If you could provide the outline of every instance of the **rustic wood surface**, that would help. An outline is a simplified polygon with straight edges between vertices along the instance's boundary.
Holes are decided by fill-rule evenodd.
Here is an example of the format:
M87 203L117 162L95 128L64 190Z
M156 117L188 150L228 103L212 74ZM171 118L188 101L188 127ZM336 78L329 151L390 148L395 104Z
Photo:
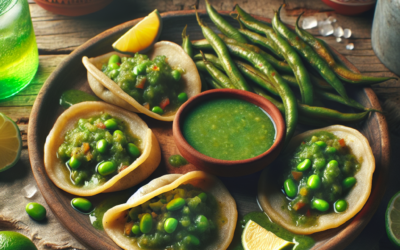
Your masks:
M204 2L196 0L149 0L145 1L135 0L116 0L106 8L96 13L87 16L74 18L56 15L44 10L30 0L31 13L40 55L40 63L39 70L32 84L19 94L0 103L0 112L5 113L18 123L24 140L24 150L21 161L13 168L22 168L23 163L27 161L28 157L26 143L27 126L33 103L43 83L59 63L74 49L92 37L105 30L123 22L146 15L156 8L161 12L188 9L195 4L200 9L204 9ZM341 53L363 73L371 75L379 75L390 76L394 75L378 60L371 47L371 28L373 16L373 11L354 17L348 17L336 14L319 0L298 1L294 0L285 0L287 6L282 18L285 23L293 24L298 14L305 11L305 15L316 15L322 17L335 16L342 28L352 28L352 37L336 44L335 38L331 36L323 39ZM373 86L373 88L381 103L389 124L391 144L394 150L391 161L391 175L388 189L377 213L362 234L348 247L351 249L389 249L389 245L384 228L384 213L389 198L400 189L397 178L400 171L396 164L400 159L397 149L400 145L400 96L400 81L393 80ZM209 0L219 10L233 10L233 5L237 3L250 13L266 17L272 17L273 11L277 9L283 1L275 0L268 1L226 0ZM346 50L344 45L348 42L354 42L355 50ZM63 249L71 249L70 246L63 247L50 245L44 248ZM1 223L4 219L0 220L0 230L6 228ZM313 34L317 34L317 30L312 30Z

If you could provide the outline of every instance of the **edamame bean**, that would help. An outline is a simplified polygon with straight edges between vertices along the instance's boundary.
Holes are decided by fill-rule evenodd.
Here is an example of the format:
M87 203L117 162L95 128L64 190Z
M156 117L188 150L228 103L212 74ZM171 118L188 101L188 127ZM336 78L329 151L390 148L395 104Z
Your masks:
M325 168L326 162L325 158L317 158L315 160L314 159L313 168L320 169L322 169L324 166Z
M207 198L207 194L203 192L198 195L198 197L202 200L200 201L205 202Z
M115 63L112 63L108 65L109 70L117 70L119 67L119 65Z
M174 218L169 218L165 221L164 226L164 230L168 233L173 233L175 230L178 224L178 221Z
M167 206L166 207L168 211L174 211L182 208L186 203L184 199L182 198L176 198L172 200L167 204Z
M203 215L199 215L196 219L195 221L197 228L197 230L201 233L202 233L208 229L209 223L207 218Z
M152 218L152 216L148 213L146 213L142 218L140 222L140 231L145 234L150 232L152 228L153 223Z
M113 63L120 63L121 61L119 56L115 54L113 55L109 58L108 65L112 64Z
M357 181L356 178L352 177L347 177L349 178L344 179L342 183L342 184L344 188L345 189L349 189L355 185Z
M163 114L164 110L163 112L163 109L158 106L154 106L152 109L152 112L156 113L160 115Z
M124 133L120 130L116 130L113 132L113 136L116 136L118 134L122 136L124 136Z
M326 151L326 152L331 154L336 153L337 149L336 151L336 148L332 147L327 147L325 151Z
M90 212L92 208L92 205L90 201L84 198L75 198L71 200L71 202L72 206L78 210L85 213Z
M172 77L177 81L179 81L181 77L181 73L177 70L173 70L171 73Z
M313 199L312 202L313 208L317 209L319 211L324 212L328 210L329 208L329 203L324 200L320 199Z
M117 123L115 119L109 119L105 121L104 124L105 125L107 129L113 129L111 130L117 129L118 124Z
M287 179L284 183L284 190L287 196L291 198L294 198L297 194L297 187L292 179Z
M74 157L76 156L72 156L69 161L68 164L71 168L72 169L78 169L80 167L81 163L77 158Z
M305 171L309 169L311 165L311 160L309 159L305 159L305 160L298 164L297 166L297 170L300 171L304 172Z
M321 180L319 176L317 175L311 175L308 179L307 184L311 189L315 189L314 190L319 188L321 184Z
M186 244L190 244L193 245L198 246L200 243L199 239L195 236L193 235L190 235L186 236L183 240Z
M111 174L117 170L117 166L111 161L107 161L102 163L98 166L98 173L103 176L105 176Z
M139 225L135 224L133 225L131 230L133 234L137 235L140 234L140 229Z
M33 219L38 221L43 220L46 216L46 210L42 205L35 202L32 202L27 204L25 209L29 216Z
M339 165L337 161L336 160L332 160L330 161L329 162L327 168L338 167Z
M188 97L186 93L184 92L180 93L178 96L178 100L182 103L187 101L188 99Z
M347 204L346 200L340 199L336 201L335 204L335 211L338 212L344 212L347 208L348 204Z
M105 153L106 152L108 143L107 142L105 139L102 139L98 141L96 145L97 150L101 153Z
M326 147L326 143L323 141L316 141L315 144L322 148Z
M147 66L147 62L143 62L145 63L142 63L138 65L133 68L133 72L135 75L139 75L143 73L145 73Z
M140 151L138 147L134 144L132 143L128 143L127 150L128 148L128 153L132 156L136 158L140 156Z

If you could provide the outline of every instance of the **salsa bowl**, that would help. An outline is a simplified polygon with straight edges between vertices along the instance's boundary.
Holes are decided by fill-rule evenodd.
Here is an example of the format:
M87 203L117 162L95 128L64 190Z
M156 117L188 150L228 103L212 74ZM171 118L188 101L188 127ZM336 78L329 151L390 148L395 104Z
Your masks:
M179 108L173 123L173 137L179 151L186 160L197 167L209 173L220 176L230 177L247 175L259 171L268 165L277 157L281 150L284 142L285 134L285 125L284 120L279 110L271 102L260 96L253 93L240 90L226 89L218 89L204 92L190 99ZM225 98L242 100L255 105L262 109L269 116L273 123L275 128L275 138L269 149L259 155L247 159L233 160L223 160L211 157L199 152L188 142L183 133L183 124L186 117L193 109L206 101L221 99Z

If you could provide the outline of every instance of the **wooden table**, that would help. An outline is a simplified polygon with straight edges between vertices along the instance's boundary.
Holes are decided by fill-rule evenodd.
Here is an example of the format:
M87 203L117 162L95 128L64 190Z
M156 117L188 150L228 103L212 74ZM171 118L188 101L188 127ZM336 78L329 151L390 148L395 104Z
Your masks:
M67 17L53 14L41 8L31 0L29 0L31 13L39 51L39 69L32 83L19 94L0 103L0 111L16 121L21 131L24 145L20 162L14 167L16 174L18 169L29 172L29 158L27 147L27 127L31 110L36 97L47 78L62 60L72 51L87 40L109 28L126 21L145 16L156 8L162 13L167 11L189 9L195 4L199 9L204 9L204 2L197 0L116 0L106 8L96 13L81 17ZM308 0L304 1L286 0L287 8L282 14L283 21L293 25L297 17L301 12L305 11L305 15L315 15L322 18L332 15L337 18L339 26L352 29L352 37L338 44L333 36L323 38L327 42L342 54L362 72L368 75L385 76L390 76L394 75L381 63L372 50L371 41L371 31L373 15L373 10L360 16L354 17L341 16L337 14L319 0ZM384 225L384 214L388 202L391 196L400 189L397 177L400 173L400 169L396 163L400 161L400 157L397 152L400 144L400 81L392 80L374 86L373 89L380 100L387 118L391 134L392 152L390 181L388 189L379 209L367 227L347 249L390 249L390 244L386 236ZM63 232L64 238L56 242L51 242L41 238L40 232L34 235L29 230L29 224L25 229L18 223L18 219L5 217L0 209L0 230L19 230L32 238L44 249L65 249L84 248L67 233ZM219 10L232 10L233 6L237 3L248 12L262 16L272 18L274 10L278 8L282 2L278 0L263 1L231 0L210 0L211 4ZM11 186L5 179L8 175L6 171L0 178L0 185ZM48 209L49 222L61 227ZM354 43L354 50L346 50L345 45L349 42ZM28 174L27 180L33 181L32 173ZM0 197L0 203L4 202L6 197ZM37 199L43 200L39 193ZM312 33L318 34L315 28ZM41 230L46 230L45 224Z

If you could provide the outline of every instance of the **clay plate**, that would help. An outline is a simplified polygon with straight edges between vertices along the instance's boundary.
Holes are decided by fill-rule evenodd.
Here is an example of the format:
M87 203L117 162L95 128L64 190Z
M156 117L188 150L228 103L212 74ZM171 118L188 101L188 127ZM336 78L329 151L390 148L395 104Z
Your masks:
M28 145L32 169L39 188L50 208L61 223L83 244L91 249L119 249L103 231L99 231L90 225L88 216L76 212L69 204L73 196L57 188L46 175L43 162L43 152L45 140L56 119L62 113L63 108L59 106L59 99L63 91L70 89L79 89L92 93L88 85L86 70L81 62L83 56L94 57L112 51L111 44L120 36L142 19L135 19L112 28L100 34L86 42L69 55L57 68L46 81L41 90L32 109L29 126ZM378 207L387 185L390 147L387 124L383 114L373 113L368 120L356 127L369 139L376 161L376 169L373 179L373 186L371 196L361 212L341 227L316 234L312 236L316 241L316 245L312 249L341 249L348 245L362 230L370 220ZM162 154L162 160L160 166L144 183L165 173L183 173L197 169L192 164L179 168L174 168L168 164L168 157L179 152L176 147L172 135L172 123L159 121L140 115L153 131L160 143ZM197 21L193 10L162 13L163 29L159 40L169 40L180 44L183 27L188 24L187 30L191 40L204 39ZM252 211L261 211L256 202L257 188L257 183L260 172L248 176L233 178L220 178L234 197L237 203L239 215L243 215ZM369 108L381 109L376 95L369 87L362 89L348 89L350 96ZM95 205L102 199L110 195L100 194L88 199ZM231 24L237 26L237 22L229 17L229 12L220 12ZM199 15L212 27L211 22L202 10ZM347 66L354 70L358 70L344 58L340 56ZM298 133L311 128L299 126ZM255 17L267 23L270 19Z

